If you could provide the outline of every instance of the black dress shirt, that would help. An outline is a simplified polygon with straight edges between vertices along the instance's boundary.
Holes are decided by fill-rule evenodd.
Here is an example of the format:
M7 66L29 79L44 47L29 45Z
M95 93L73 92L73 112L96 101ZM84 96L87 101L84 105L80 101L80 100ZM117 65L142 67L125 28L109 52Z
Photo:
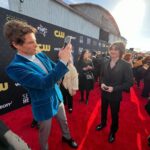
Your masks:
M104 65L101 75L101 83L103 83L107 85L108 86L112 86L113 88L113 92L111 93L104 91L102 91L102 96L119 99L121 100L122 96L122 91L127 91L133 84L133 75L131 66L125 61L121 59L119 59L116 63L114 67L112 68L110 68L110 61L112 60L107 61Z

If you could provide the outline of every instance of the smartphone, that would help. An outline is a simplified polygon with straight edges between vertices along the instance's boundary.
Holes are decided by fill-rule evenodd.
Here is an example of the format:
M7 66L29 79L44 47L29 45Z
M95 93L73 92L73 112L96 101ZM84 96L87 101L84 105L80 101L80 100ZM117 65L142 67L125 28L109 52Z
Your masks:
M71 36L66 36L64 39L64 43L63 48L65 48L68 43L71 43L71 38L72 40Z
M71 40L74 39L75 41L76 37L70 36L66 36L64 39L64 43L63 48L65 48L68 43L71 43Z

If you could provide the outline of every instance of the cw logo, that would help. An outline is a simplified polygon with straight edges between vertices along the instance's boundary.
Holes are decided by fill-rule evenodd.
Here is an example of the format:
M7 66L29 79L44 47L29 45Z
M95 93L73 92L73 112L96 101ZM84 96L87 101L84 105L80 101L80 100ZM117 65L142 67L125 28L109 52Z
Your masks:
M45 44L38 44L36 50L39 51L50 51L51 49L51 45Z
M65 36L65 32L60 31L56 30L54 32L54 36L58 38L64 38Z
M6 82L4 83L0 83L0 92L8 90L8 83Z

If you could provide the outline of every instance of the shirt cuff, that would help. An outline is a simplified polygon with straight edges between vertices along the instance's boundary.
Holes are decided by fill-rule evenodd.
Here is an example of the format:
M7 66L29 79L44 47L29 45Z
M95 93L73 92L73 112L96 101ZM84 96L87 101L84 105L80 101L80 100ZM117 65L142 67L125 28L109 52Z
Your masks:
M60 60L63 64L67 66L67 62L64 62L61 58Z

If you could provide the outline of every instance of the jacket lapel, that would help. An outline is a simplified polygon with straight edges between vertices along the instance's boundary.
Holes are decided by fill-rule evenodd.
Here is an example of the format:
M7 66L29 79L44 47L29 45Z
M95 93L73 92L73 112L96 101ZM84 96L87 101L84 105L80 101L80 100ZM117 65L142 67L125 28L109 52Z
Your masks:
M52 68L51 64L48 62L46 58L44 60L41 56L40 58L40 55L37 54L36 56L41 62L47 70L49 72Z
M19 55L16 55L16 60L20 62L24 62L26 65L31 66L31 70L33 67L34 69L35 70L44 74L46 73L43 69L36 64L29 60ZM43 64L47 70L49 73L49 70L45 62L43 61L45 60L40 58L42 57L39 58L38 56L38 58ZM44 62L45 63L43 63L43 62Z

